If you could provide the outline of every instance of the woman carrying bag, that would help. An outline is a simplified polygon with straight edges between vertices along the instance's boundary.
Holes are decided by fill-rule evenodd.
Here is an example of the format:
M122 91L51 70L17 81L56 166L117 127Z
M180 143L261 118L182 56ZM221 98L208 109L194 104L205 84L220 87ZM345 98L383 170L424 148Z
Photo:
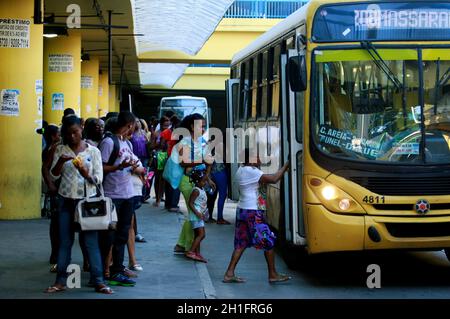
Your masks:
M58 189L58 203L60 247L58 252L57 273L54 285L46 289L47 294L66 290L67 275L67 268L71 261L71 252L74 240L75 229L74 224L75 211L78 203L86 197L91 197L97 194L96 184L101 184L103 177L103 170L100 151L95 147L91 146L82 140L82 129L80 119L75 116L64 117L61 133L63 140L63 145L59 145L56 150L50 172L54 179L62 178ZM80 235L84 236L90 267L90 284L94 286L96 292L110 294L114 292L104 283L102 261L98 241L98 231L83 231Z

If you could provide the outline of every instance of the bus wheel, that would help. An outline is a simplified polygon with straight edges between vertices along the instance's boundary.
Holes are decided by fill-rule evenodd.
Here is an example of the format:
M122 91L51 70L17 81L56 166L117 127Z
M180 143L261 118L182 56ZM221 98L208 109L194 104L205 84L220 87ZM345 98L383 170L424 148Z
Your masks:
M444 248L444 251L448 260L450 261L450 248L446 248L445 250Z
M282 257L288 267L293 270L297 270L303 267L309 258L308 254L305 247L299 246L284 242L279 249Z

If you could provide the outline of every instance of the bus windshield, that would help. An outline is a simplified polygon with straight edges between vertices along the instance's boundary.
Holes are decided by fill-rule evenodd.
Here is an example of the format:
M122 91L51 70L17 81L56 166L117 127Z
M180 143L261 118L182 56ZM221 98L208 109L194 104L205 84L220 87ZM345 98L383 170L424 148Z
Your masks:
M321 151L332 156L363 161L394 162L405 164L450 163L450 54L445 49L422 49L422 65L420 65L418 49L381 49L372 54L366 49L332 50L315 51L315 87L313 115L312 139ZM420 99L423 94L424 104L421 107ZM424 76L421 82L420 71Z
M186 116L192 114L197 113L201 115L206 119L208 118L208 109L206 101L202 99L182 98L177 99L162 99L161 103L160 112L160 117L164 115L169 111L173 112L179 119L183 119Z

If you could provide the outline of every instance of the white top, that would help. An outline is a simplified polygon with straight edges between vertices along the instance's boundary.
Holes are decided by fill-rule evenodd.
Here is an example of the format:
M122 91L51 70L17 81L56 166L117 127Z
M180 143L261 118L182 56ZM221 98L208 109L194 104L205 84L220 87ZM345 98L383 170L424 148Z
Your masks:
M192 191L196 190L200 193L194 202L194 205L195 209L203 215L205 215L207 211L207 197L206 193L203 189L198 187L194 187ZM200 220L197 215L190 211L189 218L192 221L200 221Z
M71 159L70 161L65 162L62 169L61 178L61 182L58 190L58 194L66 198L77 199L85 198L85 187L84 189L85 180L73 163ZM101 183L103 179L103 169L100 151L97 148L87 144L88 147L77 155L83 160L83 166L87 168L89 173L97 183ZM60 145L56 148L50 172L51 176L55 180L61 176L54 176L51 172L57 163L61 155L65 154L66 155L76 157L76 155L70 147L66 145ZM86 191L88 197L95 196L97 192L96 186L86 181Z
M259 210L265 210L265 201L264 194L261 192L259 180L264 173L259 169L255 167L249 166L241 166L237 171L235 177L238 183L239 187L239 199L238 208L242 209Z
M133 196L140 196L144 195L142 193L143 183L141 179L138 175L134 174L132 174L131 177L133 185Z

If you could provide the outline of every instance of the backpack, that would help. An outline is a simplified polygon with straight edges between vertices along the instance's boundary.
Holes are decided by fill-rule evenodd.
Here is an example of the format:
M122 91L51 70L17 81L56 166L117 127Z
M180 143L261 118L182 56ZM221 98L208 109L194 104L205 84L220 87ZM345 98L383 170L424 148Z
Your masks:
M110 166L114 165L114 164L118 157L119 156L120 148L119 138L114 134L108 131L104 135L102 142L107 138L111 138L113 142L114 146L107 163L106 164Z
M120 152L120 144L118 136L108 131L104 134L103 140L100 143L107 138L111 138L113 142L114 146L107 163L106 164L110 166L114 165L114 164L118 157ZM126 140L127 143L132 151L133 151L132 143L128 140Z

